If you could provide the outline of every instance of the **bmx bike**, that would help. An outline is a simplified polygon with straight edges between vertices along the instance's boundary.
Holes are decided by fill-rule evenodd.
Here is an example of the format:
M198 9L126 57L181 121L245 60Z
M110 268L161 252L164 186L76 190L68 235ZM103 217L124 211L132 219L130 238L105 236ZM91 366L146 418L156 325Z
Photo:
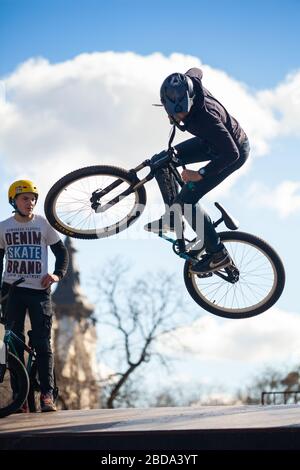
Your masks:
M28 331L29 341L27 346L11 329L6 329L3 340L0 340L0 418L7 416L20 410L22 406L27 400L29 412L38 412L40 409L39 399L41 390L38 375L36 357L36 351L32 345L31 336L31 331ZM8 293L4 297L0 298L0 303L7 299L9 295L13 295L14 288L23 282L25 278L21 278L12 283ZM17 349L21 348L27 357L26 363L18 356ZM53 395L54 401L57 397L58 389L55 384ZM1 324L5 320L1 317Z
M54 184L47 194L44 207L46 216L50 224L61 233L74 238L87 239L105 238L116 234L126 229L139 218L145 207L147 198L145 188L145 184L154 178L157 168L168 168L180 186L184 184L177 169L180 162L172 145L175 132L175 126L169 140L168 151L164 157L154 163L148 159L129 171L113 166L96 165L78 169L66 175ZM176 254L185 260L184 269L184 282L189 293L198 305L211 313L222 317L234 319L247 318L260 314L269 309L281 296L285 282L285 271L282 261L274 249L266 242L257 236L238 230L238 223L225 209L222 205L216 202L216 206L220 211L220 218L213 223L216 228L223 222L230 231L221 231L218 235L232 258L232 264L221 270L208 273L196 274L191 272L190 267L205 255L205 246L199 247L195 240L186 240L184 236L172 238L162 233L158 233L163 239L171 243ZM137 173L149 166L150 172L140 180Z

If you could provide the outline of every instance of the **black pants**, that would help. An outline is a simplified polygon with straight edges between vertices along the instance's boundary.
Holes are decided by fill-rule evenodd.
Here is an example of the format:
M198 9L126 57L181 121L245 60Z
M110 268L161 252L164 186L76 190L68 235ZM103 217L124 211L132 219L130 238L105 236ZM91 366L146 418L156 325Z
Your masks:
M167 207L177 204L181 207L184 212L184 216L200 238L202 234L197 230L197 221L201 220L204 222L198 225L203 227L206 251L212 253L218 251L221 247L218 235L209 216L200 204L197 204L202 197L222 182L231 174L242 166L246 161L249 155L250 149L248 138L239 147L240 156L239 159L215 176L208 176L199 182L187 183L179 191L173 174L166 168L160 168L155 172L155 176L160 188L165 203ZM221 157L210 147L206 141L198 137L194 137L175 146L180 162L177 166L194 163L212 161ZM154 161L161 156L161 153L153 157ZM184 206L190 207L188 211L184 210Z
M52 310L50 294L50 290L38 290L19 287L15 287L6 301L2 305L6 320L6 329L11 329L19 338L25 342L24 329L25 317L27 310L30 318L32 334L31 335L32 346L35 348L37 356L37 365L41 389L41 393L45 393L52 392L54 387L53 370L53 356L51 344ZM21 345L15 344L18 355L24 362L24 352ZM9 284L3 282L2 291L2 296L6 295L9 289Z

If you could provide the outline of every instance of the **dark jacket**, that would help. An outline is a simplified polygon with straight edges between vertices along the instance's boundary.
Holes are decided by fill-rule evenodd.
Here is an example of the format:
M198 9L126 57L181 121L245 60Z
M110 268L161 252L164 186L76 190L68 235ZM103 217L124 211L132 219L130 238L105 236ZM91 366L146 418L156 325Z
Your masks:
M201 70L197 68L191 68L185 74L192 79L194 87L195 95L194 103L188 115L183 122L185 129L195 136L199 137L207 141L219 157L210 162L205 168L208 175L216 175L239 159L239 147L247 138L245 133L235 118L230 115L226 109L202 84L202 78L203 74Z

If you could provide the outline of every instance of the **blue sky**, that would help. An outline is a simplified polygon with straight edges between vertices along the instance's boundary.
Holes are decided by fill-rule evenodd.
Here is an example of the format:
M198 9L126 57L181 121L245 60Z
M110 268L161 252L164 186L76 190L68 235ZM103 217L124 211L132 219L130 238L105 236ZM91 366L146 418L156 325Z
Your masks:
M256 88L274 86L286 73L298 68L299 23L300 5L299 0L269 0L245 2L238 0L216 1L148 0L141 1L135 0L86 0L0 0L1 26L0 33L1 55L0 74L4 74L13 70L16 65L32 56L45 56L52 62L69 59L82 52L105 51L134 51L143 55L158 51L168 55L175 51L200 57L202 61L222 70Z
M287 270L287 286L276 307L281 310L278 317L293 329L293 322L300 312L298 305L298 271L297 267L300 205L300 162L299 155L300 133L299 27L300 1L294 1L176 1L95 0L77 1L0 0L0 81L8 96L0 115L3 123L0 138L0 171L3 183L0 193L2 219L8 217L11 212L6 202L6 192L9 182L22 176L37 179L42 191L41 201L54 181L72 169L104 161L128 168L165 147L169 128L163 117L149 105L158 98L159 84L165 72L175 66L188 68L198 61L203 65L207 89L213 87L217 95L245 126L253 150L251 164L245 173L215 197L241 222L241 229L254 233L269 241L282 256ZM89 281L91 272L100 271L109 254L125 257L134 263L133 273L142 276L148 271L163 269L173 272L185 296L182 278L182 262L175 257L167 244L153 236L142 240L125 239L121 236L105 240L75 241L84 286L89 296ZM261 354L261 364L249 357L247 364L231 356L221 363L203 352L185 365L191 376L194 367L214 383L219 376L225 385L244 383L247 376L269 361L275 348L284 351L283 360L295 360L296 345L289 352L288 340L279 344L276 330L267 344L269 355ZM237 342L236 325L228 332L228 320L214 319L214 324L209 323L208 334L227 335ZM252 329L250 340L255 344L261 334L268 333L268 321L259 320L255 324L244 321L245 331ZM102 74L106 67L116 102L108 101ZM214 219L218 215L212 204L213 200L208 198L204 202ZM243 355L243 334L239 332L241 339L235 350L236 356ZM120 75L124 89L113 88ZM195 308L193 301L186 296L188 306ZM155 190L155 186L147 186L148 195ZM265 318L271 320L272 312L267 312ZM156 119L160 120L157 127L152 123ZM142 72L144 83L138 83ZM42 202L37 209L42 213ZM277 358L273 367L281 362ZM128 50L134 55L125 56ZM172 58L173 52L181 55Z

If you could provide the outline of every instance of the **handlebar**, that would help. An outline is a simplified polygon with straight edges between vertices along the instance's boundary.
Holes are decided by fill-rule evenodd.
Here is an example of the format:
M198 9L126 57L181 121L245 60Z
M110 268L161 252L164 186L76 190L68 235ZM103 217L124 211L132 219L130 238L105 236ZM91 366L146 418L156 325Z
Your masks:
M25 278L21 277L23 278L20 278L11 284L11 286L16 286L24 282L25 282Z

